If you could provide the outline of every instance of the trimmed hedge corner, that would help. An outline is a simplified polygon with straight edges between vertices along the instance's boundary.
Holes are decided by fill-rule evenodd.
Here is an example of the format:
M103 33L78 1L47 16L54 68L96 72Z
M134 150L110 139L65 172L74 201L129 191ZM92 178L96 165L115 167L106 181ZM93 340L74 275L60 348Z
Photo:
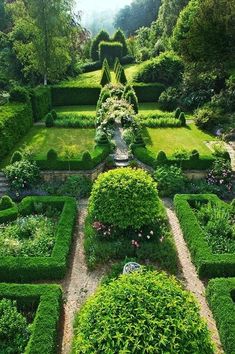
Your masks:
M193 210L190 205L190 203L201 202L212 202L215 204L225 203L219 199L216 195L206 194L192 195L186 194L184 195L176 195L174 199L174 204L177 216L179 220L183 233L185 239L188 245L194 263L197 269L200 278L229 277L235 276L235 254L213 254L209 245L208 245L204 231L201 227Z
M206 292L208 302L213 313L219 331L220 337L224 350L228 354L235 354L235 313L234 309L235 303L235 278L229 278L225 279L221 278L222 279L214 279L209 282Z
M133 83L133 88L138 98L138 100L140 103L149 102L157 102L161 94L165 89L165 87L163 84L157 83L150 84L138 83Z
M26 308L31 308L36 306L37 308L34 320L32 326L32 332L25 350L23 354L39 354L43 353L50 354L56 354L58 350L58 330L61 310L62 302L62 291L60 287L56 285L32 285L6 284L2 283L0 286L0 297L16 300L18 304Z
M39 203L59 208L61 210L61 214L58 223L55 236L55 245L51 257L16 257L10 256L0 257L0 281L11 282L29 282L39 280L54 280L61 279L65 276L72 240L74 227L76 220L77 209L75 199L68 197L47 197L26 197L17 206L0 212L0 223L8 222L16 219L18 215L26 215L34 213L35 203Z
M45 115L50 111L52 107L51 100L51 91L50 87L38 87L32 91L31 98L32 107L33 111L33 115L34 121L38 121L44 118Z

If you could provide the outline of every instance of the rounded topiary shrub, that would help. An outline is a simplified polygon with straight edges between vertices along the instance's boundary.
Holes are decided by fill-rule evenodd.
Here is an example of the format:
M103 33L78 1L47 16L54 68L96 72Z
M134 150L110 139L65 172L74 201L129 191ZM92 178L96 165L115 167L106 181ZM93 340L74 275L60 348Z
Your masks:
M24 87L16 86L10 90L10 94L9 101L12 102L16 102L25 103L29 101L29 95L28 91Z
M15 204L9 196L3 196L0 200L0 210L5 210L11 208L15 206Z
M46 117L46 119L45 123L46 127L47 127L49 128L54 126L54 119L52 114L50 113L48 113Z
M124 275L106 285L102 286L84 305L76 319L75 330L75 336L73 346L73 354L100 353L106 354L113 353L172 353L176 354L189 353L200 353L213 354L214 352L209 332L205 322L200 318L199 309L192 294L184 290L175 278L162 273L146 271Z
M52 161L56 161L58 159L58 155L56 151L54 149L50 149L47 154L47 160Z
M51 113L53 120L56 120L58 118L57 113L55 110L52 110Z
M134 170L131 168L121 168L101 174L97 179L94 185L89 202L89 213L92 219L103 223L112 225L121 229L125 229L131 227L137 230L143 226L153 224L156 220L159 214L159 210L161 206L157 191L157 186L149 174L142 170Z
M166 164L168 160L165 152L163 151L159 151L159 153L157 155L156 161L158 165L162 165Z
M19 151L15 151L12 156L11 159L11 164L16 163L14 162L21 161L23 158L23 156L21 152Z
M181 112L179 116L179 119L181 123L181 126L186 126L186 120L185 113L183 112Z

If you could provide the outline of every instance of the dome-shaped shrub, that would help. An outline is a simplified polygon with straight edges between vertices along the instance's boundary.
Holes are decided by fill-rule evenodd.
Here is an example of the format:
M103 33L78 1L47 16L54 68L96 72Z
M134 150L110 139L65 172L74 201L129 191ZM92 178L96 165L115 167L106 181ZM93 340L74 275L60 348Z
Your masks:
M93 220L99 221L105 224L109 224L119 228L124 229L131 227L138 229L145 225L149 225L155 222L159 214L160 204L157 191L156 184L151 177L144 170L134 170L130 168L121 168L101 174L96 181L93 188L89 202L89 213Z
M21 152L19 151L15 151L12 156L11 159L11 164L15 163L16 162L21 161L23 158L23 156Z
M124 275L105 286L100 287L96 293L85 304L77 318L75 331L74 348L74 353L78 354L103 353L101 354L118 353L170 353L174 354L193 353L203 353L210 354L214 353L210 338L209 332L205 323L200 317L198 306L190 293L182 289L178 282L172 277L168 277L165 273L149 272L135 272L128 275Z
M5 210L11 208L12 208L16 205L15 204L9 196L5 195L6 196L2 196L2 198L0 200L0 210Z

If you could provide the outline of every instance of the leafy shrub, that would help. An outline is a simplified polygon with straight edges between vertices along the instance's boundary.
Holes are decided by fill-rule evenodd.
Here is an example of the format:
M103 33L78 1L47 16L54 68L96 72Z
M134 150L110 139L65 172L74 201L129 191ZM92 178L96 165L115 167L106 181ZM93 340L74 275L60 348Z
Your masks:
M4 171L10 183L11 187L11 189L15 191L19 191L25 188L29 188L33 186L38 182L40 176L40 172L35 162L23 159L23 160L16 162L13 164L6 167Z
M209 106L204 106L196 111L195 118L195 123L200 129L209 131L213 131L223 120L221 114L222 113L218 110L215 110L213 109Z
M139 70L134 79L138 82L146 82L144 83L153 82L158 82L169 86L173 86L177 84L181 81L183 72L184 70L184 66L182 60L175 54L170 52L166 52L161 54L156 58L142 65Z
M178 119L180 115L181 111L182 110L178 107L175 112L175 118Z
M113 40L114 42L118 42L122 44L122 55L123 57L127 56L128 52L127 46L126 39L124 32L120 29L118 29L115 33L113 37Z
M54 119L52 114L50 113L48 113L46 117L45 123L46 127L47 127L49 128L54 126Z
M84 115L75 113L76 114L71 113L65 114L64 113L58 115L58 119L54 122L54 126L56 127L75 128L94 128L95 126L95 114Z
M0 200L0 210L5 210L11 208L15 206L15 204L9 196L2 196L2 198Z
M121 83L123 85L125 85L127 82L127 80L124 68L121 66L119 72L117 76L117 81Z
M54 121L57 119L57 112L53 109L51 112L52 117Z
M134 143L135 139L135 135L132 128L127 128L129 129L124 129L122 136L123 140L125 141L127 145L129 145L133 143Z
M169 87L169 88L162 92L159 98L159 101L158 101L161 108L161 109L165 110L172 111L178 106L179 100L179 94L177 89L172 87Z
M103 87L111 82L111 77L110 70L108 62L106 58L105 57L103 61L102 72L101 81L100 83L102 87Z
M52 104L51 103L51 89L50 87L40 86L42 87L38 87L31 92L31 100L33 112L33 117L35 122L44 118L46 114L50 112Z
M47 154L47 160L52 161L56 161L58 159L58 155L56 151L54 149L50 149Z
M21 161L23 158L23 154L19 151L15 151L12 156L11 159L11 164L16 163L14 162Z
M85 151L82 156L82 160L84 164L85 164L89 167L90 165L92 168L92 158L89 152L87 151Z
M9 101L12 102L28 103L29 101L29 94L27 90L25 88L18 86L19 87L15 87L10 90L10 96Z
M133 89L131 90L129 90L124 96L125 99L132 105L134 110L137 115L138 113L138 108L139 110L138 103L138 99Z
M88 197L90 195L91 191L92 183L90 179L85 176L81 175L75 176L75 175L67 178L65 182L61 184L57 191L57 194L63 196L63 195L68 196L75 197L76 199Z
M232 182L232 173L231 162L227 161L222 158L217 158L214 162L212 167L210 171L208 173L207 180L208 184L221 186L225 186L228 191L231 192L233 187Z
M190 155L190 159L196 162L197 161L199 160L200 156L199 152L195 149L193 150L192 151Z
M82 105L96 105L99 97L100 91L100 87L101 86L97 85L95 86L87 87L59 86L55 86L51 88L52 100L52 105L55 106L59 106Z
M99 56L101 63L106 58L110 64L113 64L116 58L122 59L121 58L123 55L123 47L121 43L117 42L113 42L101 41L99 45Z
M159 99L159 97L164 90L165 90L165 86L163 84L155 83L146 84L142 83L134 83L133 86L133 88L137 96L139 102L143 103L144 102L153 102Z
M24 352L26 346L30 336L30 328L25 317L18 310L16 301L11 301L13 300L3 298L0 302L0 333L1 353L5 354L20 354Z
M130 168L125 168L107 172L99 176L93 187L89 203L89 213L93 219L106 224L114 225L122 229L124 229L130 226L138 230L141 226L151 224L155 221L159 213L159 200L155 184L151 177L145 172L141 170L134 170ZM106 203L108 199L110 203Z
M166 196L168 197L181 192L184 190L185 182L185 178L181 169L182 168L175 167L177 166L162 166L157 168L154 173L154 178L157 183L159 194L164 197Z
M102 30L101 30L97 36L94 39L91 45L90 52L91 59L94 61L99 61L100 57L99 56L99 46L102 41L109 41L110 39L109 35L106 31Z
M126 351L133 353L137 350L142 353L147 351L163 353L172 352L203 352L209 354L214 352L209 332L206 324L200 317L199 308L191 294L183 289L174 277L168 277L165 273L147 272L135 272L127 275L123 275L118 279L111 282L107 285L100 287L96 293L88 300L76 318L75 327L75 337L73 347L73 353L91 353L92 351L106 353L122 352L124 347Z

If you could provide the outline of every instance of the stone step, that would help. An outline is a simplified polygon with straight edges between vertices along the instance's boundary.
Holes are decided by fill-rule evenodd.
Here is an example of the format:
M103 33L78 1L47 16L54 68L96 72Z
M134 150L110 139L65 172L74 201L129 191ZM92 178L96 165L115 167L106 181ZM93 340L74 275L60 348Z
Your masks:
M127 162L117 162L115 163L116 167L125 167L129 166L129 161L125 161Z
M124 162L129 161L129 156L125 155L117 155L119 156L114 156L114 160L118 162Z

